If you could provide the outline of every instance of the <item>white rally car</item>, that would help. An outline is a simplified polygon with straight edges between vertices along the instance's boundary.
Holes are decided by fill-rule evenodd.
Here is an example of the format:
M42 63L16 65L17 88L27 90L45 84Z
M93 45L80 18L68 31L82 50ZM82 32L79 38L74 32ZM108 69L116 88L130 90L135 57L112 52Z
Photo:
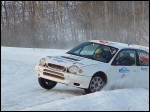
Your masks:
M48 56L44 58L42 58L36 66L35 68L38 79L40 86L46 89L51 89L56 86L57 83L67 84L66 85L80 88L84 89L86 94L91 93L98 91L100 91L105 85L114 81L118 79L128 78L132 80L129 81L135 81L135 78L137 81L144 80L145 80L145 78L149 77L149 47L147 47L136 45L132 45L115 42L102 40L91 40L83 43L70 50L64 54L55 56Z

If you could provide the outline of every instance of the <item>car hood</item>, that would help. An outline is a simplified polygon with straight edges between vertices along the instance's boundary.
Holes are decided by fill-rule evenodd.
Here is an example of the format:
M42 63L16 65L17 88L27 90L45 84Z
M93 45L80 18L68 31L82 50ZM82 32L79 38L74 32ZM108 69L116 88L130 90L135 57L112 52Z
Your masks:
M69 67L73 65L75 65L79 67L83 67L92 65L103 64L103 62L101 62L94 60L86 58L79 56L69 54L65 53L67 54L64 54L56 56L47 56L46 59L46 63L50 63L59 65L67 67Z

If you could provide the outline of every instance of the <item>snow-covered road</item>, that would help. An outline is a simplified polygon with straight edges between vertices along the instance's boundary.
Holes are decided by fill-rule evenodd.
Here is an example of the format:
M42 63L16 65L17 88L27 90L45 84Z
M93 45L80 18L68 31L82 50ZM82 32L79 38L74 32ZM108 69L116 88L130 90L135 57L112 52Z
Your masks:
M35 74L35 66L38 62L40 58L44 57L49 54L50 55L61 54L67 50L60 50L50 49L52 50L44 49L30 49L1 47L1 111L5 111L32 110L36 111L41 110L50 110L48 111L57 110L82 110L80 111L89 110L120 110L118 111L127 110L149 110L149 90L141 88L129 89L124 89L109 91L103 91L87 95L85 95L84 90L77 88L72 87L68 87L65 85L58 83L54 89L48 90L43 89L38 83L38 80Z
M1 110L19 110L24 108L29 107L54 101L61 99L68 98L74 96L78 96L84 94L84 91L80 89L71 87L66 87L68 86L64 85L58 83L55 88L54 88L51 90L46 90L40 87L40 85L38 83L37 77L36 77L34 68L37 63L41 57L42 54L37 55L35 54L27 53L29 54L24 53L21 51L16 52L12 51L8 52L6 49L6 51L2 51L1 58L1 88Z

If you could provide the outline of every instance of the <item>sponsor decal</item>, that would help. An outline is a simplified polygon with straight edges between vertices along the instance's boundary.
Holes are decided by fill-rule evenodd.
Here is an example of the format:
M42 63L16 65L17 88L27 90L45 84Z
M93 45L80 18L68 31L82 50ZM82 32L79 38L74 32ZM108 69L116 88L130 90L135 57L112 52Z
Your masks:
M56 61L62 63L73 62L73 64L79 64L84 65L80 62L81 63L78 62L74 62L76 61L68 58L80 59L80 60L85 59L81 57L81 59L80 57L78 58L74 56L70 56L67 58L66 58L56 57L58 56L52 57L53 56L49 57L53 59L53 61Z
M49 58L53 58L51 56L47 56Z
M99 42L103 44L108 45L108 42L104 40L99 40Z
M144 67L141 67L141 70L144 71L148 71L148 68Z
M54 61L61 62L65 62L63 60L56 58L54 59L52 60Z
M129 73L131 71L129 70L125 67L121 67L123 68L119 69L119 73Z
M138 58L144 62L149 62L149 58L143 57L141 56Z
M84 65L83 63L75 62L73 62L73 64L77 64Z
M139 59L143 61L144 62L149 62L149 55L144 53L138 53L139 57Z
M66 63L65 60L57 56L53 57L50 58L53 58L53 61L62 62Z
M81 61L81 60L85 59L83 57L79 57L71 55L70 57L69 55L69 58L73 58Z

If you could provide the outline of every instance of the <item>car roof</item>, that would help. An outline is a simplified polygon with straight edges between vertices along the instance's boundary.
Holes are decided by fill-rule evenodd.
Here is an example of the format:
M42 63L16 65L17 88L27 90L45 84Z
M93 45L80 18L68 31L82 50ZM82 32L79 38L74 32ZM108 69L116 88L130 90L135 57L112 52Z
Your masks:
M91 42L102 44L107 45L118 48L119 49L130 48L143 50L148 52L149 54L149 47L140 45L132 44L127 44L118 42L103 40L88 40ZM108 44L105 44L106 43Z

